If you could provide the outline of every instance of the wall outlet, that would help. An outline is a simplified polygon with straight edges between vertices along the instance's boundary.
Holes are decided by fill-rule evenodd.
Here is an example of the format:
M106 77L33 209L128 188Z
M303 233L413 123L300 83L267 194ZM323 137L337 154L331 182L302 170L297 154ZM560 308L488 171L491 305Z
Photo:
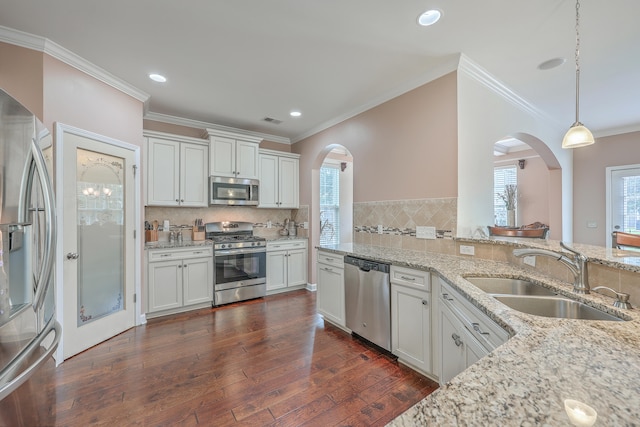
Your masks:
M523 259L523 263L530 266L535 267L536 263L536 257L534 256L525 256Z
M377 233L379 234L383 234L383 224L382 226L381 224L377 226Z
M416 238L421 239L436 239L436 231L435 227L429 226L417 226L416 229Z
M303 224L303 229L309 229L309 222L306 222L306 220Z
M464 245L460 245L460 249L459 250L461 255L473 255L475 254L475 250L474 246Z
M597 228L597 222L595 221L588 221L587 224L587 228Z

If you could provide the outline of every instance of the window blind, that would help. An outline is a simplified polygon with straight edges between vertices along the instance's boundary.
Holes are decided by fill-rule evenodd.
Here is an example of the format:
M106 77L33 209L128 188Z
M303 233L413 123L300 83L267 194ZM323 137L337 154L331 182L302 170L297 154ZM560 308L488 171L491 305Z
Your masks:
M507 212L504 201L497 195L505 192L505 185L517 185L517 171L516 166L494 167L494 219L495 225L503 226L507 226ZM516 205L516 219L517 217L517 203Z
M340 185L340 177L339 179L340 170L338 165L324 164L320 170L320 244L325 245L340 244L340 222L339 205L340 195L339 191Z

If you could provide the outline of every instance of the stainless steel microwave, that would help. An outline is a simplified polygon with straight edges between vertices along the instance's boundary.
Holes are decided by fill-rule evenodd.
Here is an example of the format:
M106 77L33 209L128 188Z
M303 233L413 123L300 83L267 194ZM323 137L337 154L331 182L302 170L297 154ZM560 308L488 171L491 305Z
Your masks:
M259 180L210 176L209 181L209 205L258 205L259 199Z

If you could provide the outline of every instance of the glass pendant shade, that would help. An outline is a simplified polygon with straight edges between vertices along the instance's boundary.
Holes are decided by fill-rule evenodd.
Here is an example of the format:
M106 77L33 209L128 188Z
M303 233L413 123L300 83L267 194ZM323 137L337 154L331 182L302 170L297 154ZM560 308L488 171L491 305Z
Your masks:
M593 144L595 141L593 136L591 132L584 126L581 123L577 122L568 130L563 139L562 144L562 148L576 148Z

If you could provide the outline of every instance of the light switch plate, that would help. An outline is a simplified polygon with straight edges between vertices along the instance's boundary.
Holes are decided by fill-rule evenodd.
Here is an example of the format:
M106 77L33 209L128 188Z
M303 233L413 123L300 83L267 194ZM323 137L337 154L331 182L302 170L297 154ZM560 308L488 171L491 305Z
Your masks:
M379 234L383 234L383 224L382 226L381 224L377 226L377 233Z
M435 227L429 226L416 226L416 238L421 239L436 239L436 231Z
M465 255L473 255L475 254L475 250L474 246L465 245L461 245L460 248L460 254Z
M304 222L303 225L303 229L309 229L309 222Z

